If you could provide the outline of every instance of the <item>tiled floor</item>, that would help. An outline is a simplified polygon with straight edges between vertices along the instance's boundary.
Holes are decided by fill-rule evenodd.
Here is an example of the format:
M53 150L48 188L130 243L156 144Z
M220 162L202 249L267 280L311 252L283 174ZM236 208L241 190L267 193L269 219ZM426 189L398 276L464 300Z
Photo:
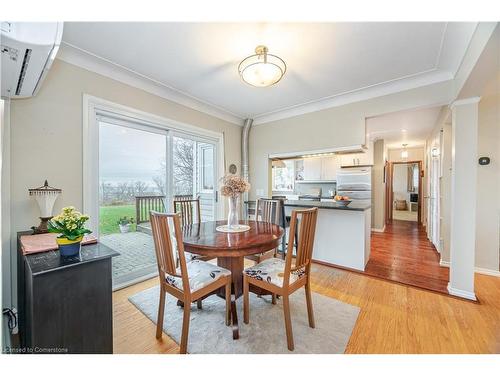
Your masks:
M102 236L100 242L119 252L120 256L114 257L112 261L113 265L113 284L118 285L130 280L141 277L156 271L157 267L154 245L152 236L141 232L131 232L127 233L119 233Z

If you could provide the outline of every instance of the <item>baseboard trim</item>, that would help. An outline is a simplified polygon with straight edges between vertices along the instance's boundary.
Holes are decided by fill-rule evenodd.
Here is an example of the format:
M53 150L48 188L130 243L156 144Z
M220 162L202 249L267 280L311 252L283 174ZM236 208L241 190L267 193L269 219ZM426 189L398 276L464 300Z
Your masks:
M449 294L455 296L467 299L474 301L478 301L477 300L475 293L459 289L453 288L449 285L451 284L449 282L447 287Z
M385 232L386 226L384 225L385 226L381 229L377 228L371 228L371 231L374 232L381 233Z
M477 273L492 276L496 277L500 277L500 271L487 269L483 268L475 267L474 269L475 273ZM450 262L440 260L439 265L443 267L450 267Z

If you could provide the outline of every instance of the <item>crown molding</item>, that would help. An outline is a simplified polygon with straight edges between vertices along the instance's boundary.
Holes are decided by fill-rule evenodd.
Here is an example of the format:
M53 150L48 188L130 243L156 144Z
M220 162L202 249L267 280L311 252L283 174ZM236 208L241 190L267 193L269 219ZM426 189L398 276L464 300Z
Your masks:
M479 102L481 98L476 96L476 97L467 98L463 99L457 100L451 103L449 107L452 109L458 106L472 104L478 103Z
M179 90L139 73L91 53L85 50L63 41L60 46L57 58L65 62L82 68L150 93L195 110L223 120L239 126L243 126L243 118L233 113L215 105L201 100Z
M254 125L261 125L270 122L314 112L344 105L409 90L438 83L453 80L453 75L451 72L434 69L428 71L369 86L358 89L319 99L314 101L284 108L279 110L254 116Z

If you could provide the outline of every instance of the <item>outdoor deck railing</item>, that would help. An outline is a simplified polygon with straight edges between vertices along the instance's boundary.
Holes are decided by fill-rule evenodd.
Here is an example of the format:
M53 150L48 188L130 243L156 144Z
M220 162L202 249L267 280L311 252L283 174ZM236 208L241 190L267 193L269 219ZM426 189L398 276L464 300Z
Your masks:
M165 205L164 201L166 196L160 195L152 195L148 196L135 196L136 208L136 223L139 224L145 222L149 222L150 216L150 211L165 212Z

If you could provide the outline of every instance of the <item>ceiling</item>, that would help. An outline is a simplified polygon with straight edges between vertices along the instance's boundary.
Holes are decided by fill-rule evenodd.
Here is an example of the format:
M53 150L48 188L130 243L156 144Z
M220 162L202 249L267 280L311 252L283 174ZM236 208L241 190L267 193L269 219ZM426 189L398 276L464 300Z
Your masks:
M366 124L367 134L371 140L384 139L388 148L401 148L405 142L409 147L423 146L435 126L442 107L432 107L423 109L408 111L403 111L367 119Z
M241 119L251 117L262 123L274 116L289 117L287 111L303 108L304 113L313 110L315 102L328 106L328 101L350 93L371 90L397 84L399 92L411 88L417 76L421 85L452 79L457 72L477 24L473 23L383 23L163 23L121 22L69 22L64 25L62 60L76 63L91 59L94 68L100 63L114 66L109 72L120 71L155 85L158 90L168 91L174 100L239 123ZM247 85L239 77L237 67L242 59L253 53L255 45L266 44L270 53L280 56L287 63L287 73L278 84L265 88L258 88Z

